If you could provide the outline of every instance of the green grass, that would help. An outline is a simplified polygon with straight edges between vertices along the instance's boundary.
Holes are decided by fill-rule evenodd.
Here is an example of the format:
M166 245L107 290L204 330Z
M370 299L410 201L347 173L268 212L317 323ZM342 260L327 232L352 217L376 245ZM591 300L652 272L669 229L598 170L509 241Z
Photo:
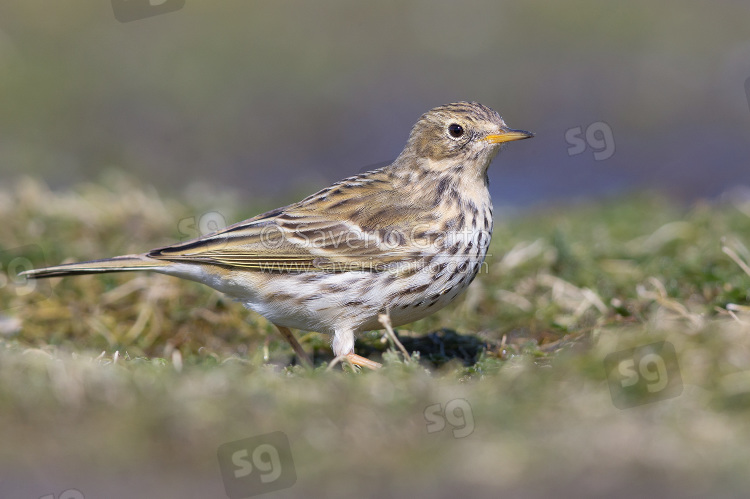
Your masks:
M497 222L487 267L458 302L432 316L396 331L414 358L407 363L378 331L360 336L358 352L385 361L382 371L355 374L325 367L331 356L327 336L301 334L303 346L315 354L317 366L313 372L294 365L292 354L267 321L205 286L159 275L140 274L75 277L42 282L33 292L0 281L0 464L11 473L0 482L0 491L58 495L74 487L87 497L224 497L216 450L224 443L277 431L285 432L292 448L298 482L276 495L323 497L388 494L442 497L506 493L516 496L633 494L642 490L722 496L739 495L748 485L750 422L750 276L741 268L750 258L750 202L739 198L681 208L657 196L646 195L542 210ZM268 206L243 206L222 197L193 195L195 206L160 198L156 192L119 175L57 194L30 180L0 189L0 258L4 271L22 255L35 266L142 251L187 237L184 220L215 210L233 223ZM674 345L683 388L680 396L625 409L614 407L603 361L609 354L665 340ZM429 432L425 412L462 398L470 408L440 431ZM626 403L644 401L648 391L634 392ZM460 439L462 424L474 430Z

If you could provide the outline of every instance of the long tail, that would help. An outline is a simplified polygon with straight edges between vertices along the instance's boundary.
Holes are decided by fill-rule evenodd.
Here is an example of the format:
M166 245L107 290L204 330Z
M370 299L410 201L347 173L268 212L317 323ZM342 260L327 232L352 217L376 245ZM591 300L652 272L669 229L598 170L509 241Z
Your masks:
M144 270L155 270L158 268L164 268L169 263L150 258L144 255L125 255L107 259L76 263L67 264L25 271L19 275L31 278L42 278L101 273L133 271Z

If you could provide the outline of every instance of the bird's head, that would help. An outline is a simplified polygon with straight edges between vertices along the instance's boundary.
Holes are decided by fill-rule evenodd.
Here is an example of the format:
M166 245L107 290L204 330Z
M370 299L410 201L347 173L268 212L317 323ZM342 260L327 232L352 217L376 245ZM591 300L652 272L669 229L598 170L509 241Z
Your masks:
M423 115L413 127L406 147L401 157L415 158L420 162L428 164L437 169L442 169L460 165L466 170L476 170L476 173L484 174L490 162L498 152L503 143L533 137L533 133L509 128L497 112L481 104L474 102L458 102L434 108Z

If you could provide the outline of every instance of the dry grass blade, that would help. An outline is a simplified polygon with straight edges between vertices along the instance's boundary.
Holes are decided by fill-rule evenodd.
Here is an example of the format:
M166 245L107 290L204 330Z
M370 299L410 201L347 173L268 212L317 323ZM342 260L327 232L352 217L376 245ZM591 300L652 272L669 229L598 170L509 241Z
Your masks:
M402 353L406 361L411 361L411 357L409 353L397 337L392 327L390 318L388 314L380 314L378 317L379 322L383 325L388 336L393 343Z

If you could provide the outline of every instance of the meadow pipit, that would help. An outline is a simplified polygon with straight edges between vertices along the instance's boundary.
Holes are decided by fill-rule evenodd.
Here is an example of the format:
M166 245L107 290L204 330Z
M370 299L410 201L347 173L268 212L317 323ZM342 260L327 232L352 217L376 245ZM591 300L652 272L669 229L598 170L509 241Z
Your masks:
M201 282L231 296L274 323L301 358L309 363L309 359L288 328L332 334L332 347L337 358L345 358L359 366L375 367L379 364L354 354L354 333L380 328L379 314L388 314L393 327L416 321L446 306L472 282L485 258L493 227L492 206L488 188L487 168L503 143L534 136L529 132L509 129L498 113L479 103L459 102L431 109L417 121L401 154L391 165L346 178L296 203L260 215L197 239L144 253L27 271L22 274L35 278L107 272L148 270Z

